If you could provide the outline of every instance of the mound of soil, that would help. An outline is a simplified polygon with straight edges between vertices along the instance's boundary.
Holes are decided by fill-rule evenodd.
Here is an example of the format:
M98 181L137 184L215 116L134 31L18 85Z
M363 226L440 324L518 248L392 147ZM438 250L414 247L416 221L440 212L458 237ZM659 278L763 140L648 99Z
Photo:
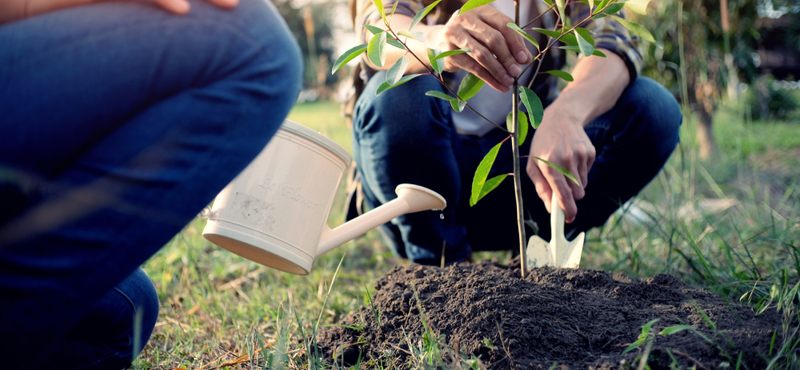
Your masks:
M728 302L706 291L690 288L672 275L660 274L645 280L631 279L606 272L578 269L537 268L521 279L518 262L509 266L483 261L472 265L460 265L444 268L416 265L398 266L377 282L372 307L368 305L346 315L337 326L326 327L316 337L318 349L326 359L351 367L360 360L362 367L405 368L416 366L411 361L426 343L423 339L426 324L442 344L439 356L446 361L456 361L455 354L461 354L461 358L479 358L483 366L492 369L535 369L539 368L600 369L636 368L645 352L651 369L665 369L675 362L684 367L717 368L728 363L734 369L741 353L741 362L751 369L764 368L773 333L778 332L776 343L780 343L781 316L772 308L757 317L751 308L737 302ZM660 319L651 327L652 346L647 354L646 345L622 355L623 350L642 334L642 326L653 319ZM692 325L699 333L687 330L667 336L659 334L663 328L675 325ZM379 312L379 324L374 313Z

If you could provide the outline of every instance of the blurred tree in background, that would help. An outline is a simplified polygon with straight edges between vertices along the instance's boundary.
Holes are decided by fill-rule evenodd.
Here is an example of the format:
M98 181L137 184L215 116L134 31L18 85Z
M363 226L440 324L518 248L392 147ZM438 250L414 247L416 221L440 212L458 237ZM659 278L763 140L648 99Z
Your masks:
M640 17L638 22L651 31L659 45L650 45L646 57L655 59L647 61L643 74L655 79L671 90L697 120L697 136L699 147L699 156L704 159L711 157L717 150L712 130L713 115L723 99L738 99L739 82L754 85L761 74L770 72L757 63L760 50L798 50L800 39L797 32L800 28L798 16L800 1L794 0L701 0L697 1L677 0L650 1L648 16ZM772 9L783 9L786 16L795 18L795 22L788 22L795 30L780 28L769 31L764 27L766 15ZM754 89L764 100L769 101L769 95Z
M336 47L333 35L335 25L334 20L335 12L331 10L338 5L333 0L319 1L307 1L301 6L296 5L296 1L290 0L274 0L273 2L293 33L300 46L304 60L304 88L319 89L334 83L337 77L330 74L331 59Z

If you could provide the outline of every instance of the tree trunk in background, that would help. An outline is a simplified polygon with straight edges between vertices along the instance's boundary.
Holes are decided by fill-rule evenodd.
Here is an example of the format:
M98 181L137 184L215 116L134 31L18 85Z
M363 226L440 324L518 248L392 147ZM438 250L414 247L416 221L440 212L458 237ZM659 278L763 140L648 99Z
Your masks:
M698 109L698 115L697 138L699 146L699 159L706 160L716 155L718 151L712 128L713 115L709 113L704 109Z

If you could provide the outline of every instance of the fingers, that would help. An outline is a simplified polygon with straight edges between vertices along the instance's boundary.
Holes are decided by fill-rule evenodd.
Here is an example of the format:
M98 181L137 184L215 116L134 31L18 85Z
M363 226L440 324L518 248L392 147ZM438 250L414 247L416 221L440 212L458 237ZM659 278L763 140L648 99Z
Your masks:
M507 26L507 23L511 21L509 17L505 23L499 23L505 20L495 17L483 17L485 21L496 29L500 31L506 44L506 49L509 53L507 57L516 61L516 63L523 64L528 64L532 62L533 57L527 48L523 37ZM506 58L505 54L502 58L498 54L498 59Z
M463 58L453 58L455 66L468 70L483 79L498 91L506 92L523 70L522 63L530 63L532 56L525 46L524 39L506 25L512 20L491 7L482 7L460 16L455 16L448 22L444 36L454 48L465 48L471 50L469 55L475 63L470 63ZM494 84L490 79L483 77L488 75L500 84Z
M550 186L554 191L560 207L564 210L565 216L565 221L569 223L573 222L577 213L577 206L573 194L573 190L567 182L568 181L564 175L549 166L543 162L537 161L540 170Z
M210 3L221 8L228 9L230 9L236 6L239 2L239 0L206 0Z
M461 68L474 74L478 77L483 80L493 88L501 92L507 92L509 89L509 85L497 80L493 75L471 57L462 54L458 54L448 58L455 64Z
M171 13L180 15L188 13L191 7L188 1L184 0L152 0L157 4L166 10ZM232 8L238 5L239 0L206 0L210 3L221 8L228 9Z
M544 204L549 214L552 211L550 208L551 204L550 199L551 199L552 191L550 186L538 167L538 160L531 158L528 162L526 168L526 172L531 179L535 187L537 194Z
M492 79L498 81L503 86L500 88L493 86L492 87L504 92L513 84L515 75L510 75L507 69L499 60L495 58L495 51L484 45L493 45L499 40L501 44L505 45L502 39L502 35L497 30L489 30L488 27L477 25L470 25L471 29L467 29L460 27L449 27L445 32L445 36L455 48L465 48L470 50L469 56L475 64L467 61L463 56L452 60L463 69L469 70L474 73L479 77L484 78L480 75L490 75ZM515 70L517 74L521 73L520 67L516 66ZM506 54L509 54L506 48Z
M190 10L190 6L187 0L152 0L157 4L169 12L175 14L186 14Z

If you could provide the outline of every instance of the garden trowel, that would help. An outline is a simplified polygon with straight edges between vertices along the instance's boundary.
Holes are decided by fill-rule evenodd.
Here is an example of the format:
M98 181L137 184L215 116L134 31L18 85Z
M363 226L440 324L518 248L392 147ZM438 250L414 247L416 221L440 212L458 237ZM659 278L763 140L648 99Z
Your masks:
M529 240L526 252L526 258L527 266L531 267L539 267L547 265L555 267L576 268L579 266L585 237L585 233L581 232L572 242L567 241L564 234L564 228L565 216L563 211L558 204L555 194L552 195L551 202L551 216L550 220L551 232L551 241L548 242L536 235L532 236Z

